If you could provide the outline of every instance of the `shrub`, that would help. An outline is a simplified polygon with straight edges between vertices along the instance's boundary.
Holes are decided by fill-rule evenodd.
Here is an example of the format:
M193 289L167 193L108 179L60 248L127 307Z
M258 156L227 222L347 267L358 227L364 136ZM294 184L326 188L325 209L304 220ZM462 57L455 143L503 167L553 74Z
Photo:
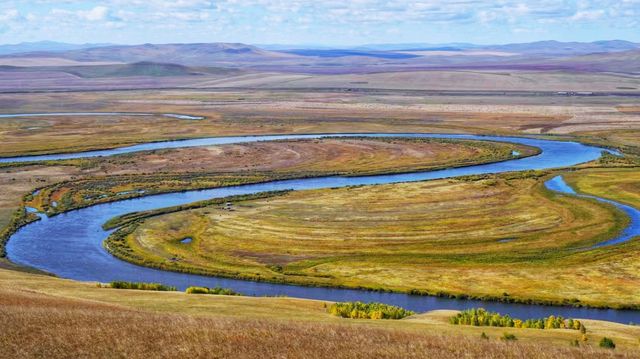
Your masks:
M579 329L582 334L586 334L586 327L581 323L579 323L578 326Z
M26 211L25 207L21 207L21 208L14 212L9 223L3 228L0 228L0 258L5 257L6 255L6 250L5 246L11 236L20 228L25 225L34 221L38 220L39 218L36 214Z
M508 333L504 333L501 339L502 339L506 341L513 341L517 340L517 337L513 334Z
M177 291L176 287L171 286L167 286L159 283L150 283L136 282L118 281L114 281L109 284L109 288L122 289L149 290L152 291Z
M605 348L614 349L616 346L612 339L611 339L607 337L604 337L600 340L599 345L600 347Z
M200 294L223 295L243 295L230 289L218 287L210 288L193 286L186 289L186 294Z
M481 337L483 339L489 339L489 338L485 332L482 332Z
M194 286L187 288L186 291L187 294L208 294L208 288L204 287L197 287Z
M575 347L579 347L580 345L580 343L578 339L573 339L575 340L570 341L570 345Z
M334 303L329 307L328 312L333 315L345 318L358 319L401 319L416 313L406 310L403 308L380 303L344 302L342 303Z
M587 342L588 340L588 336L586 334L582 334L581 339L583 342Z
M490 326L497 327L531 328L538 329L565 329L582 330L587 331L579 320L571 319L567 320L560 316L550 316L545 318L535 319L528 319L524 321L520 319L510 317L509 315L504 315L494 312L489 312L482 308L474 308L465 310L450 318L450 323L456 325Z

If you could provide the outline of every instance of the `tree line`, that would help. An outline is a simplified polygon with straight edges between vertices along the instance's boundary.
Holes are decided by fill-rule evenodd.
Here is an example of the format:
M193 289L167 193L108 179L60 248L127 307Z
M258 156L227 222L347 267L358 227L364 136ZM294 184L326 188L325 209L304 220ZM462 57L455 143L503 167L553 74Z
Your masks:
M202 294L223 295L243 295L228 288L216 287L212 288L204 287L192 286L186 289L186 294Z
M561 316L556 316L552 315L544 318L522 320L498 313L488 311L483 308L474 308L465 310L450 318L450 323L456 325L488 326L499 327L529 328L536 329L566 329L579 330L582 332L586 331L584 325L578 320L570 318L566 319Z
M372 303L354 302L344 302L340 303L334 303L328 308L328 312L333 315L345 318L358 319L401 319L416 313L413 312L400 307L380 303L370 302Z
M164 285L159 283L130 282L126 281L113 281L109 283L108 287L118 289L132 289L139 290L162 291L177 291L176 287ZM97 285L101 286L100 284Z

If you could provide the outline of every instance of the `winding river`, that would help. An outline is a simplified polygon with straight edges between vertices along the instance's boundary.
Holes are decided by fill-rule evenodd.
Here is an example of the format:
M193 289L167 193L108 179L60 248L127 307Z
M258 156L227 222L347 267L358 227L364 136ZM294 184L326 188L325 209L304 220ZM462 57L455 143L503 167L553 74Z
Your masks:
M13 262L50 272L62 277L76 280L107 282L117 280L156 282L175 286L181 289L192 285L227 287L248 295L264 296L283 295L294 297L336 301L376 301L400 306L419 312L437 309L462 309L481 306L487 309L522 318L542 317L553 314L567 317L599 319L624 323L640 321L640 311L606 310L566 307L555 307L453 299L345 289L320 288L246 281L163 271L139 266L117 259L103 249L102 243L110 233L101 227L108 219L127 213L178 205L211 198L287 189L302 190L360 185L369 185L428 180L468 175L566 167L597 159L604 149L575 143L516 137L419 134L376 134L298 135L223 137L151 143L108 150L69 154L2 158L1 162L31 161L114 155L147 150L273 140L344 136L438 138L468 139L517 143L537 147L543 150L539 155L496 163L425 172L370 176L348 177L333 176L282 181L149 196L98 205L65 213L49 218L43 215L41 220L25 226L12 236L7 246L8 257Z

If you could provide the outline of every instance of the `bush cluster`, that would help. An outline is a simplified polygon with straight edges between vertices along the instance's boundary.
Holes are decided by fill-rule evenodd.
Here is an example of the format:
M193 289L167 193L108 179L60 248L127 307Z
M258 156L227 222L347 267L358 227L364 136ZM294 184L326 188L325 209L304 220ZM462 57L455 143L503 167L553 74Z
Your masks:
M513 318L508 315L504 315L494 312L489 312L482 308L474 308L465 310L450 318L450 323L457 325L489 326L498 327L530 328L537 329L571 329L585 331L584 325L579 320L571 319L566 319L561 316L550 316L545 318L524 320Z
M342 303L334 303L328 308L328 312L333 315L345 318L360 319L401 319L414 314L414 312L406 310L403 308L380 303L344 302Z
M218 287L211 288L203 287L192 286L186 289L186 294L201 294L224 295L243 295L230 289Z
M599 343L599 346L603 348L614 349L616 346L612 339L611 339L607 337L603 337Z
M168 286L158 283L131 282L123 281L114 281L109 284L109 288L122 289L133 289L140 290L161 291L177 291L176 287Z

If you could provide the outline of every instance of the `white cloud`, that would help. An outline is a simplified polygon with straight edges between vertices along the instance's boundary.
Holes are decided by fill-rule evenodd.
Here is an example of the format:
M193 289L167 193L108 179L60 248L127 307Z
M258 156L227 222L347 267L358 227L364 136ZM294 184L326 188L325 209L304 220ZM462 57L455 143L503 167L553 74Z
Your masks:
M29 25L31 34L39 31L48 36L44 29L47 24L55 24L54 31L76 33L87 30L87 37L100 29L119 33L124 38L126 34L142 37L145 32L155 39L165 35L162 29L172 29L172 33L165 36L189 35L198 33L233 40L241 38L260 38L272 34L274 38L300 38L305 34L314 39L325 35L328 41L338 41L351 36L355 38L365 34L390 34L398 30L398 37L413 38L421 34L445 37L488 37L509 33L529 34L537 28L552 28L561 32L579 24L597 24L605 29L618 28L637 29L640 24L640 0L385 0L0 0L0 23L17 34ZM442 34L448 29L456 29L457 35ZM249 26L254 34L246 33Z
M124 11L134 13L126 18L138 22L149 22L144 18L170 19L173 12L175 22L182 21L186 22L212 20L217 16L247 17L254 16L277 23L299 23L296 18L312 16L317 23L349 24L390 24L406 22L415 22L440 24L455 23L477 23L484 24L497 23L522 24L528 22L544 22L569 20L578 21L592 21L608 17L632 18L639 16L640 0L539 0L535 1L513 0L372 0L172 0L103 0L92 2L95 6L91 9L75 10L75 16L86 21L100 21L109 20L110 15ZM37 2L69 10L64 4L86 4L86 1L64 0L24 0L24 2Z
M116 20L110 18L110 9L104 6L97 6L87 10L77 10L75 11L57 8L52 9L48 14L48 20L64 22L80 21L83 22L105 22L108 20Z
M9 9L2 12L0 12L0 21L5 22L16 20L20 18L20 14L18 10L16 9Z
M86 11L81 11L83 10L77 12L77 16L82 19L89 21L101 21L106 20L109 13L109 9L104 6L98 6Z
M576 21L588 20L589 21L596 20L601 18L605 15L605 11L603 10L587 10L583 11L579 11L574 14L574 15L570 17L571 20Z

